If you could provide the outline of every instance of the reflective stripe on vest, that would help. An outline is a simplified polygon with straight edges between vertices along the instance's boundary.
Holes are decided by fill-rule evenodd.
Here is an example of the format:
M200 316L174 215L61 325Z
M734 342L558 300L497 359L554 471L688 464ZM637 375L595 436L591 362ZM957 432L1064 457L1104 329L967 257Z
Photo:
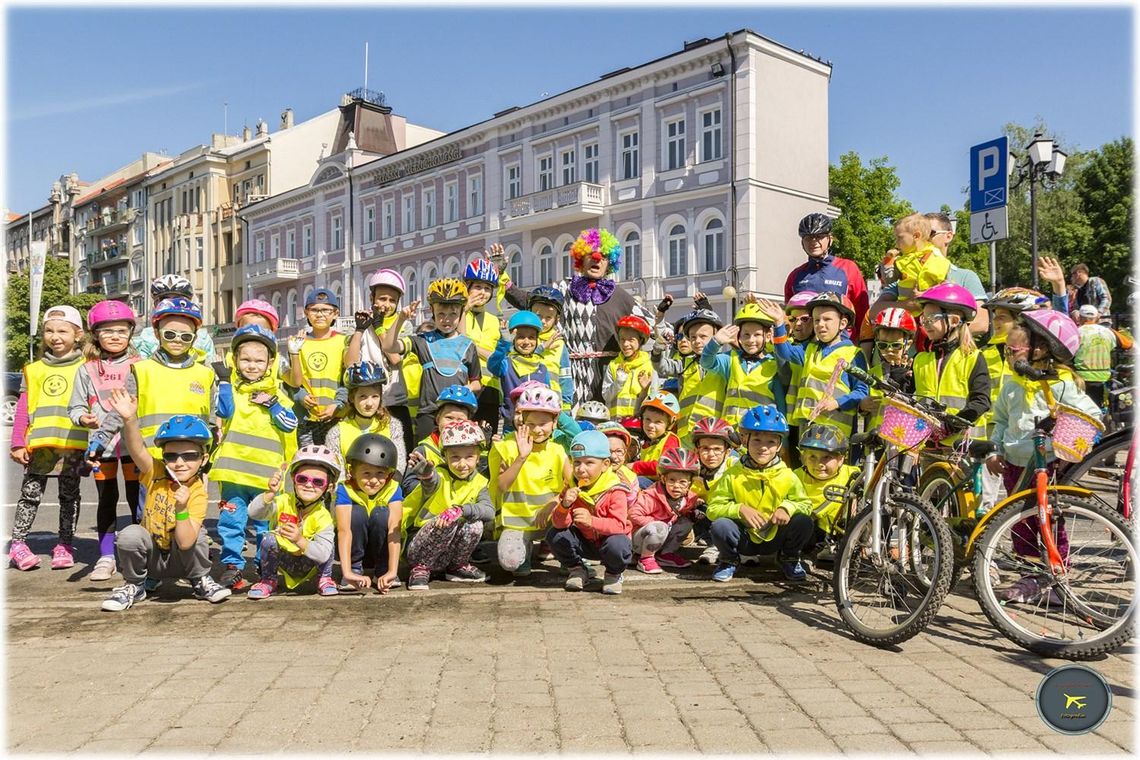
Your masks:
M466 310L464 316L466 323L466 335L480 348L489 352L494 352L501 334L499 317L486 311ZM479 358L482 375L482 383L484 387L500 389L500 380L490 372L487 365L487 359L480 355Z
M813 341L806 346L803 366L795 407L790 416L790 423L795 424L805 424L815 406L824 396L833 371L839 359L843 358L849 363L854 361L859 349L853 345L844 345L832 350L827 356L823 356L819 342ZM846 435L850 436L855 416L854 411L834 411L820 414L815 421L828 423L841 429ZM851 392L841 373L834 387L832 395L837 398Z
M262 489L266 489L270 478L281 470L282 465L290 460L297 447L295 431L286 432L277 428L268 409L252 403L252 394L235 391L233 395L234 411L231 417L223 422L221 443L212 458L213 464L210 473L211 480ZM278 396L278 402L287 405L287 400Z
M705 370L699 366L699 360L693 360L690 365L691 369L687 369L682 373L680 406L681 414L678 420L678 434L682 440L687 440L695 420L703 418L720 418L725 401L727 380L711 371Z
M152 358L132 364L138 396L138 415L140 432L152 456L161 459L161 448L154 445L154 436L159 426L173 416L183 414L195 416L208 424L210 420L211 393L215 375L211 368L196 363L184 368L171 368Z
M607 370L611 375L617 388L617 393L610 409L612 419L617 419L632 416L637 412L637 401L642 391L638 376L642 371L652 374L653 369L651 360L647 352L639 350L631 360L627 360L620 355L612 360ZM618 385L618 378L617 374L619 370L626 373L625 381Z
M545 507L556 503L564 485L563 478L567 459L565 451L551 440L545 443L541 451L535 450L527 458L510 488L499 496L498 527L520 530L544 530L548 524L535 524L539 514ZM497 444L502 455L502 464L508 466L519 458L517 445L513 439Z
M336 393L341 384L343 372L343 355L345 340L343 335L333 333L324 339L306 338L300 350L300 357L302 361L302 370L314 396L323 405L332 404L335 400ZM310 419L316 419L311 412Z
M916 395L934 399L947 406L948 410L957 412L965 408L969 394L969 380L979 352L967 355L957 347L947 354L939 368L937 358L933 352L928 351L917 354L913 365ZM970 430L971 439L985 438L985 427L988 415L983 415ZM960 440L961 435L957 434L941 440L942 444L951 445Z
M304 517L300 518L301 535L310 541L315 535L334 527L332 515L324 505L324 501L320 500L306 508ZM289 514L300 517L301 511L293 494L286 493L277 496L274 501L275 507L269 521L269 531L277 532L280 514ZM314 562L312 567L301 577L292 576L282 566L280 569L285 579L287 588L293 589L317 573L318 567ZM303 554L296 544L278 534L274 536L280 548L287 553L299 556Z
M88 430L73 424L68 415L68 408L77 373L83 363L82 358L78 356L72 363L58 366L49 365L40 360L28 364L24 369L29 421L26 437L26 448L33 449L49 447L63 449L85 449L88 441Z
M424 502L424 485L417 486L404 500L404 520L411 523L410 527L419 528L447 509L452 506L476 503L482 492L488 488L489 480L477 472L466 481L457 481L446 470L439 471L440 483L429 499Z

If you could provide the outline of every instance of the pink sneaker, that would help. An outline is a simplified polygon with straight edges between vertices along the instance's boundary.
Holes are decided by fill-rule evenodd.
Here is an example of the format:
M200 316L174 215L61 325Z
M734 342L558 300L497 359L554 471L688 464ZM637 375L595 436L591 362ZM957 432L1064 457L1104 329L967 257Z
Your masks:
M51 569L66 569L74 566L74 549L71 545L57 544L52 551Z
M277 582L274 578L273 580L262 580L252 585L247 593L247 597L251 599L259 599L266 598L274 594L277 589Z
M38 567L41 561L39 557L31 551L24 541L13 541L10 546L9 558L12 565L20 570L25 571Z
M693 563L682 556L673 552L662 552L657 555L657 559L660 565L664 567L675 568L687 568Z
M646 555L639 557L637 563L637 568L642 572L648 574L659 574L663 572L653 555Z
M318 591L321 596L329 596L338 595L339 592L336 585L331 576L321 576L318 578L317 585Z

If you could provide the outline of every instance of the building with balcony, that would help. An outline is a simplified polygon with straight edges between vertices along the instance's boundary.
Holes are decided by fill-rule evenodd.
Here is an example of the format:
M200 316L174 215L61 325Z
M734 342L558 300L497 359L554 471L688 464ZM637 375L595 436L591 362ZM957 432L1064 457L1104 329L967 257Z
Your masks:
M81 182L76 174L72 173L61 177L53 183L47 204L31 212L23 214L6 213L5 231L7 270L10 274L27 273L30 265L30 241L46 241L48 245L48 255L70 260L72 244L71 227L71 204L87 188L87 183Z
M285 324L303 323L301 304L311 288L326 287L341 295L343 315L367 302L366 278L382 266L401 270L409 286L406 302L422 297L426 283L439 276L460 274L466 262L494 242L505 245L511 279L526 287L570 276L569 248L581 229L601 225L617 234L627 252L618 280L651 303L668 293L675 297L674 317L689 308L692 291L703 290L723 315L730 309L724 287L781 296L785 274L804 259L796 231L798 219L814 210L837 214L828 204L828 88L831 66L744 29L724 37L687 43L680 52L602 75L599 79L526 106L507 109L482 122L381 157L346 143L322 160L304 186L265 199L241 211L248 224L247 295L275 303Z

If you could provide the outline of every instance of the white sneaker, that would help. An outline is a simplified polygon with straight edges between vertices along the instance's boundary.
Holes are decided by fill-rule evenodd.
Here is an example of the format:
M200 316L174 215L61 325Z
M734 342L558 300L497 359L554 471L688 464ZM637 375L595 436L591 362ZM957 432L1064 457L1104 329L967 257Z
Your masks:
M719 557L719 550L715 545L710 545L703 551L698 560L702 564L714 565L717 564Z
M111 579L117 571L116 561L114 555L103 555L97 560L89 577L90 581L106 581Z

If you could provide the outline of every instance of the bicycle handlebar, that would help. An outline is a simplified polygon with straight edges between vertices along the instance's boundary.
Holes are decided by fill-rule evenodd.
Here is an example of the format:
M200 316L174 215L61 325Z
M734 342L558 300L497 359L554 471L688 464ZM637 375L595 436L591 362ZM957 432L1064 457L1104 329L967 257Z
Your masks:
M887 378L879 378L860 368L849 364L846 369L851 375L889 396L895 397L905 402L937 417L942 418L948 416L947 407L932 398L921 397L905 392L896 384Z

